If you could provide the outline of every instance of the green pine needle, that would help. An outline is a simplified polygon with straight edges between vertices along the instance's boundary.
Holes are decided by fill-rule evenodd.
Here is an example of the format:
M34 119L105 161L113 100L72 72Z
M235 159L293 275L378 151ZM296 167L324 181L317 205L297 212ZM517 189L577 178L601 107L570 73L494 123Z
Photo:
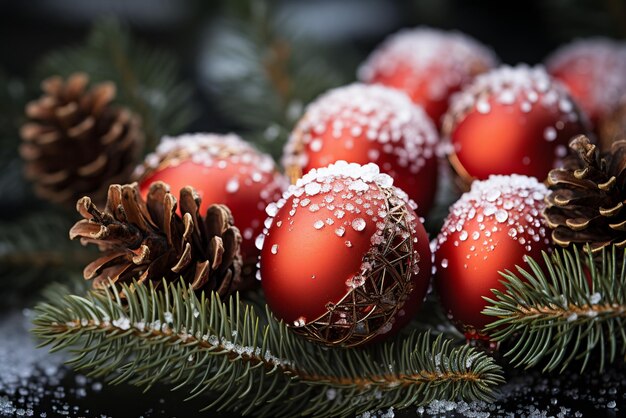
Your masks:
M346 84L354 78L350 48L344 48L340 51L332 51L328 45L323 46L315 44L296 34L286 32L284 22L275 9L275 2L259 0L229 3L230 17L220 19L215 22L204 52L203 82L211 92L224 117L238 124L245 130L244 137L278 158L281 154L283 146L294 124L301 116L305 105L329 89ZM332 64L341 61L349 70Z
M197 296L182 284L159 287L136 286L134 292L124 286L125 302L117 291L91 292L85 296L69 295L66 288L60 287L48 295L48 301L37 306L34 332L55 350L72 347L77 355L71 362L76 369L89 371L91 375L108 377L112 383L128 382L148 389L157 382L166 382L176 389L185 391L189 397L207 396L207 408L259 416L348 416L376 408L401 407L423 404L436 399L492 400L495 387L503 383L502 370L491 357L466 345L456 347L440 336L433 339L429 333L413 333L404 339L363 349L329 349L309 342L293 334L269 313L257 313L252 306L241 302L236 295L223 304L215 294Z
M54 211L43 211L25 216L11 221L0 222L0 271L1 291L10 290L20 290L36 288L40 288L55 280L66 280L70 272L78 273L93 256L91 251L82 247L76 242L72 242L67 239L67 232L72 223L70 218Z
M151 151L163 135L172 135L184 131L196 116L196 110L191 103L192 90L189 85L178 80L179 72L178 64L174 55L147 47L134 39L128 30L115 20L103 20L95 24L84 45L52 52L43 59L37 72L41 79L54 75L67 76L74 72L81 71L87 73L92 81L113 81L117 87L116 101L128 107L140 115L147 140L147 151Z
M517 274L508 270L503 275L505 292L493 289L494 298L485 298L490 305L482 313L499 318L487 327L496 341L510 341L515 343L505 354L515 366L528 368L544 363L544 371L564 370L574 361L581 361L581 372L587 367L592 356L598 356L599 370L604 370L606 365L626 356L626 260L624 251L614 247L608 251L603 251L600 259L594 261L591 255L583 260L578 250L558 250L549 256L544 253L542 263L526 258L527 270L517 266Z

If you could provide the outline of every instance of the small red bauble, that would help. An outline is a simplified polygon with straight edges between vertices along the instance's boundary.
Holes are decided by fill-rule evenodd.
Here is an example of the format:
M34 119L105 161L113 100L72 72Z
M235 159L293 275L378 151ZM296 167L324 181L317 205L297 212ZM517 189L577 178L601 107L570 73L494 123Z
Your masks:
M546 60L548 72L567 86L571 94L587 114L594 125L614 111L620 103L620 99L626 95L626 45L606 38L594 38L572 42L557 50Z
M437 165L436 150L438 135L435 126L419 107L412 103L404 93L381 86L371 86L357 83L329 91L308 106L304 115L297 125L286 146L283 163L294 179L314 168L321 168L340 159L361 164L373 162L394 179L394 185L405 191L418 205L420 214L426 214L434 202L437 180Z
M504 66L478 77L461 92L452 97L449 111L445 117L443 132L451 143L449 159L457 174L468 184L474 179L484 179L493 174L521 174L544 179L550 170L560 163L560 159L566 155L568 141L575 135L588 132L586 121L565 89L559 83L555 83L541 67L530 68L524 65L514 67Z
M497 59L492 51L472 38L456 32L448 32L426 28L417 28L410 30L403 30L389 37L380 47L375 50L360 68L358 74L360 80L369 83L378 83L405 91L415 103L420 104L435 123L439 126L441 117L447 110L449 96L464 84L470 81L478 74L487 71L497 65Z
M265 234L259 237L261 281L269 307L278 318L283 320L295 331L312 340L328 345L355 346L391 335L410 320L419 308L427 290L431 271L431 255L427 235L406 194L394 186L391 176L381 173L375 164L361 165L339 161L324 168L312 170L287 191L282 199L267 207L268 217Z
M517 265L523 265L525 255L537 260L541 258L541 251L549 249L549 239L541 212L545 206L544 199L548 189L534 178L519 175L503 176L495 175L484 181L475 181L470 191L466 193L450 208L450 212L436 241L435 252L435 285L444 307L459 329L469 338L484 338L483 327L495 319L480 313L487 306L483 297L493 297L492 289L504 290L499 271L511 270Z
M135 176L140 186L142 195L146 195L150 185L155 181L162 181L168 184L172 190L179 190L188 185L192 186L202 198L201 212L206 211L211 204L225 204L230 208L237 226L241 231L243 239L241 248L244 262L256 262L258 252L254 245L254 239L262 230L265 217L264 210L268 203L279 199L286 186L286 179L279 174L271 157L260 152L234 134L225 135L211 134L187 134L177 137L165 137L157 148L156 152L147 156L143 164L136 169Z

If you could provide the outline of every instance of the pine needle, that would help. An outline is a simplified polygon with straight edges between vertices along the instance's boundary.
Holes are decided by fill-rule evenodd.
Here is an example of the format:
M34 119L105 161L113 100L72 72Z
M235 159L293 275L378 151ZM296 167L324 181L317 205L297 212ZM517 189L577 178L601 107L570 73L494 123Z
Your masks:
M513 346L505 354L515 366L528 368L542 364L545 371L564 370L574 361L579 361L581 373L588 366L591 358L597 356L599 369L603 371L606 365L626 356L626 295L625 252L615 247L608 251L604 250L597 261L591 254L582 259L579 250L557 250L550 256L544 253L543 260L537 261L527 258L527 269L517 266L517 273L508 270L502 274L505 291L493 290L494 298L485 298L490 305L482 313L499 318L488 326L495 340L512 342Z
M74 72L83 71L88 74L93 82L104 81L113 81L118 89L116 101L128 107L140 115L147 139L147 150L151 151L163 135L171 135L183 132L198 113L191 103L192 90L189 84L178 81L179 71L176 56L162 51L152 49L135 40L127 29L116 20L106 19L96 23L83 45L52 52L43 58L37 72L41 79L57 74L66 77Z
M415 332L402 339L364 349L328 349L305 340L293 334L267 311L260 317L251 306L239 301L237 295L222 303L215 294L197 296L181 284L156 289L138 285L135 291L123 288L127 298L124 304L119 293L91 292L85 296L69 295L67 289L60 287L38 306L34 332L55 350L72 348L77 355L72 362L74 367L96 376L106 376L114 383L128 382L148 389L157 382L166 382L176 389L185 391L192 398L209 394L207 408L258 416L348 416L376 408L421 405L436 399L492 400L495 388L503 383L502 370L491 357L468 346L454 347L451 340Z

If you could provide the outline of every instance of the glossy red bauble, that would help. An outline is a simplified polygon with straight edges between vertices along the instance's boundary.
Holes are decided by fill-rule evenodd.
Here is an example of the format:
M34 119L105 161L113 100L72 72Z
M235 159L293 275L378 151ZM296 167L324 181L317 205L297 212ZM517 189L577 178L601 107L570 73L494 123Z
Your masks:
M547 70L554 77L566 85L570 92L595 125L602 119L615 111L626 94L626 45L606 38L592 38L575 41L557 50L546 60Z
M381 86L372 86L357 83L329 91L308 106L304 115L295 128L285 148L283 163L294 179L314 168L324 167L340 159L361 164L373 162L394 179L394 185L405 191L418 205L420 214L426 214L434 202L437 180L437 163L436 150L438 135L435 126L419 107L412 103L404 93Z
M530 68L524 65L514 67L503 66L486 74L480 75L466 88L452 97L449 111L446 115L443 129L444 135L450 142L449 159L457 174L468 184L474 179L485 179L494 174L521 174L544 179L550 170L560 163L560 159L566 155L568 142L574 135L588 133L586 119L579 111L567 92L559 83L555 83L541 67Z
M426 233L405 193L392 185L393 181L388 175L380 173L375 164L362 165L340 161L325 168L312 170L289 189L281 200L268 206L267 211L270 216L267 221L265 234L259 237L261 281L269 307L278 318L284 320L295 331L312 340L328 345L355 346L391 335L413 317L426 293L431 272L431 254Z
M417 28L410 30L403 30L389 37L380 47L375 50L361 67L358 74L361 81L369 83L378 83L401 90L407 93L415 103L421 105L434 122L439 126L441 117L447 110L449 96L478 74L487 71L497 65L497 59L492 51L475 40L465 35L454 32L447 32L426 28Z
M167 137L163 139L156 152L147 156L143 164L136 169L135 176L140 186L142 194L146 194L151 183L155 181L162 181L168 184L172 190L179 190L187 185L193 186L202 199L201 211L205 211L210 205L218 203L228 205L233 215L236 225L240 230L243 238L241 250L245 262L256 262L258 252L254 245L254 238L262 231L265 214L264 210L268 203L278 199L286 187L286 179L279 174L271 157L260 152L237 136L232 134L227 135L209 134L188 134L177 137Z
M512 269L517 265L523 266L525 255L539 261L542 250L549 249L549 239L541 212L545 206L544 199L548 189L534 178L517 175L506 176L492 176L487 180L474 182L470 191L466 193L450 208L450 212L436 241L435 254L435 286L448 315L462 332L469 338L479 338L484 336L483 327L496 319L480 313L487 306L484 297L493 297L492 289L504 290L499 272Z

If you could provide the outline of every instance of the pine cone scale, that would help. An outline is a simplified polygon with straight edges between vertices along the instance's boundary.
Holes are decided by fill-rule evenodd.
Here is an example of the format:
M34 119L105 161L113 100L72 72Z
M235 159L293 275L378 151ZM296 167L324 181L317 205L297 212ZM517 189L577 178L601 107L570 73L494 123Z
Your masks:
M565 160L563 168L552 170L548 177L548 184L551 192L545 199L547 206L543 214L548 226L552 229L552 238L555 243L562 246L568 246L572 244L589 244L592 253L596 253L611 244L626 245L626 213L623 209L626 192L626 141L617 141L612 144L611 150L601 154L598 148L583 136L577 136L570 143L571 155Z
M611 229L618 231L626 231L626 221L622 221L622 222L614 224L610 224Z
M611 217L616 216L623 207L623 203L619 201L616 205L610 208L605 208L599 207L599 211L602 216L607 217Z
M187 242L184 246L184 249L178 260L177 264L172 267L171 270L176 273L180 273L182 270L188 266L192 259L192 255L191 244Z
M196 266L196 270L195 275L191 283L192 289L200 289L204 287L209 278L209 262L207 259L206 261L197 263Z
M84 268L83 273L84 278L88 280L92 279L98 275L100 271L106 267L111 262L125 255L122 253L112 253L106 256L101 257L94 261L90 263Z
M107 159L106 155L101 155L94 160L87 164L78 168L77 173L83 177L90 177L102 173L106 167Z
M220 296L224 296L235 290L241 283L240 279L242 262L240 252L241 234L235 226L229 209L221 205L212 205L204 218L199 212L200 199L192 188L184 188L180 194L182 217L177 211L177 202L164 183L157 182L152 185L145 200L141 197L137 184L109 187L108 199L104 212L100 212L87 196L77 203L77 209L84 219L76 223L70 231L70 238L75 239L79 238L83 244L97 244L105 254L88 265L84 271L85 278L94 280L94 287L104 287L114 283L131 283L133 279L143 282L149 281L158 286L163 279L174 281L181 278L191 284L194 289L219 289ZM205 225L215 225L213 232Z

